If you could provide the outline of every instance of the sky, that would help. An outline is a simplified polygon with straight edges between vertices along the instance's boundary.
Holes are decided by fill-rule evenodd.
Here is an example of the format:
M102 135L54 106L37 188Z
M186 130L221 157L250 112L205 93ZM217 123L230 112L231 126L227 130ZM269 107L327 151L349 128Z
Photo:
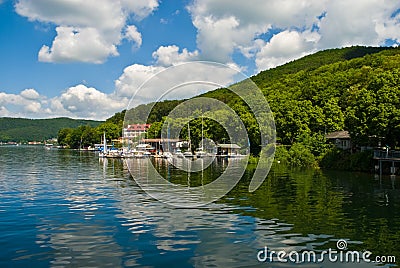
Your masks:
M141 84L158 73L186 62L199 61L210 61L226 65L249 76L324 49L361 45L372 46L398 46L400 42L400 1L396 0L218 0L188 0L182 1L150 0L0 0L0 117L49 118L64 116L74 118L103 120L126 108ZM199 72L200 78L206 79L217 75L227 82L235 82L231 72L216 72L206 69ZM135 105L156 100L159 93L155 91L149 95L135 95ZM195 72L196 65L188 65L186 73ZM191 92L183 93L175 98L189 97Z

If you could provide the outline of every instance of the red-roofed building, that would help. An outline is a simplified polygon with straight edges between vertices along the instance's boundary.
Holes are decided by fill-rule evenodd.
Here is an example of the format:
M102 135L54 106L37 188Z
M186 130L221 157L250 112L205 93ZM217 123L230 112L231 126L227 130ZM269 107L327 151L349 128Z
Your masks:
M146 133L149 128L150 128L151 124L131 124L133 125L128 125L127 127L123 129L123 138L126 139L132 139L141 136L141 135Z

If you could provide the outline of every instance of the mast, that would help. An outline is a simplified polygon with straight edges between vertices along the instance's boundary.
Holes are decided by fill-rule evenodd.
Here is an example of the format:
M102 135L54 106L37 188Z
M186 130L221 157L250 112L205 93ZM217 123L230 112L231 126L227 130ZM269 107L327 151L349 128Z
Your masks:
M201 136L202 134L201 143L201 151L204 151L203 144L204 138L203 131L204 133L203 119L203 114L201 118L202 118L202 132Z
M190 133L190 129L189 120L188 122L188 132L189 146L189 151L192 152L191 147L191 142Z
M106 154L107 153L107 149L106 136L105 132L104 130L103 137L103 153Z

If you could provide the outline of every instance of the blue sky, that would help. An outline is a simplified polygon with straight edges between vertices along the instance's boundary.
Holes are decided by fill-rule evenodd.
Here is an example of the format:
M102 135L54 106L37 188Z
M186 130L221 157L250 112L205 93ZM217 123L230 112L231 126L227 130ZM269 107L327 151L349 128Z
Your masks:
M357 45L379 46L398 45L400 41L400 2L393 0L311 0L307 1L289 0L218 1L204 0L170 1L148 0L0 0L0 116L43 118L62 116L78 118L104 119L125 108L136 90L147 79L161 71L188 61L207 60L229 65L250 76L259 72L323 49ZM138 104L153 100L148 97L138 95L134 101ZM227 82L234 81L228 72L224 78ZM212 73L203 73L198 76L211 77ZM152 92L155 100L158 93Z

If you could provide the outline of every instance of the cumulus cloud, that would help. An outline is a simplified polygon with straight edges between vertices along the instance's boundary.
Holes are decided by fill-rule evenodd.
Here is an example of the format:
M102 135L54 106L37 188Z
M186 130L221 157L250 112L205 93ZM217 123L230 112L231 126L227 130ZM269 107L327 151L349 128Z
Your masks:
M130 25L126 27L125 34L125 38L129 40L134 41L135 45L133 46L137 48L141 46L142 42L142 36L140 32L138 32L137 27L133 25Z
M26 89L21 92L20 95L26 99L35 100L39 99L40 97L39 93L34 89L30 88L32 89Z
M170 45L172 46L163 46L159 47L156 51L152 53L152 57L156 60L156 65L167 66L175 65L177 64L190 61L197 60L199 56L199 52L196 50L193 52L189 52L185 47L180 53L179 51L179 47L175 45Z
M121 2L123 7L128 10L128 11L133 13L136 18L136 19L140 20L146 17L152 13L159 5L158 1L156 0L134 0L136 1L128 0L122 0Z
M160 101L166 99L177 99L188 98L222 86L226 86L244 78L236 76L238 68L233 63L227 68L226 66L217 64L212 65L202 62L191 62L189 63L177 64L169 67L159 66L148 66L136 64L130 66L126 68L120 78L115 81L116 92L116 96L131 99L130 107L140 104L155 101Z
M256 65L259 70L268 69L285 63L315 52L315 45L319 39L319 35L315 33L300 33L296 31L283 31L273 36L265 45L261 47L260 51L256 55Z
M400 2L387 0L358 0L352 1L340 0L336 1L320 0L299 1L295 0L278 1L274 0L255 0L251 2L222 0L218 1L206 0L196 0L187 8L192 17L193 24L197 29L197 44L203 58L225 62L230 61L233 54L237 52L250 59L254 58L259 69L272 67L300 57L315 51L328 48L355 45L383 45L388 39L398 43L400 38L400 23L399 16ZM279 50L278 45L283 46Z
M0 117L10 116L15 117L36 118L59 117L64 116L74 118L79 118L103 120L109 117L113 114L122 110L127 107L128 100L123 98L118 98L113 94L105 94L92 87L88 87L84 85L77 85L67 89L60 95L50 99L45 96L41 95L34 89L26 89L18 94L9 94L4 92L0 92Z
M140 87L143 83L152 77L156 74L166 69L160 66L147 66L138 64L134 64L125 68L122 75L115 81L115 95L121 98L131 98Z
M50 116L49 115L46 110L42 109L42 103L41 99L44 99L44 97L39 95L36 90L32 89L27 89L18 94L8 94L0 91L0 117L8 116L17 117L27 117L34 118Z
M123 109L127 106L127 102L124 103L121 99L116 99L111 96L97 90L97 89L80 84L69 88L58 97L54 98L52 101L52 105L53 109L57 109L60 111L66 111L76 117L82 118L105 119L114 113Z
M45 62L75 62L102 63L109 56L117 56L118 54L117 49L115 45L106 41L96 28L83 28L63 27L61 26L56 28L57 35L53 42L51 48L45 45L40 50L38 56L39 60Z
M57 34L51 45L43 45L39 52L38 57L40 61L53 62L81 62L102 63L110 56L118 56L117 47L124 37L136 43L136 47L141 45L141 35L137 31L136 27L131 25L126 27L127 18L131 15L138 19L142 19L152 13L158 6L158 0L146 0L134 1L122 0L118 1L110 0L97 0L77 1L57 0L59 1L47 0L19 0L15 5L16 12L20 15L26 17L31 21L37 21L45 23L51 23L57 25L56 30ZM125 28L126 33L125 37L122 33Z

